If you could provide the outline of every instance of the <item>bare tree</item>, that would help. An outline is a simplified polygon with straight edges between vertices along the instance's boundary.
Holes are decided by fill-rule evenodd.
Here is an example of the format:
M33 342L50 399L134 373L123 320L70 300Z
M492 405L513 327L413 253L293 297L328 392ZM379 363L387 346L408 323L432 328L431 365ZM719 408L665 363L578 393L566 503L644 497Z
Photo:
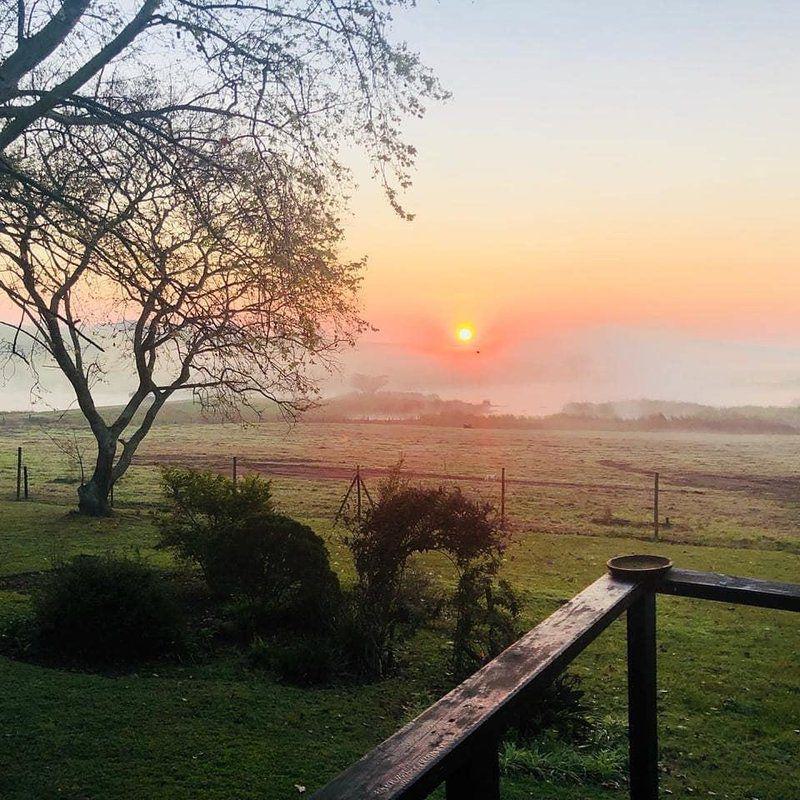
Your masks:
M164 403L179 390L191 390L201 403L235 412L254 397L272 399L291 411L304 406L315 389L308 369L327 360L362 328L354 305L362 263L343 263L335 256L340 231L327 197L316 192L311 177L275 157L271 163L240 148L222 180L217 170L191 170L192 161L151 160L152 151L114 129L93 128L82 135L80 152L58 139L40 155L36 181L53 187L57 196L81 197L81 214L25 185L6 192L0 206L5 221L0 237L0 252L5 262L0 285L21 311L10 353L23 358L34 368L43 354L55 361L70 383L98 444L94 473L79 490L79 509L92 514L107 513L109 489L124 473ZM116 360L126 359L137 382L130 399L115 419L105 420L94 402L93 388L105 375L111 350ZM126 170L109 167L118 161Z
M415 151L399 136L402 117L423 114L422 100L444 96L436 82L407 49L387 39L388 9L406 0L310 0L209 2L205 0L143 0L131 8L82 0L0 1L0 186L0 286L21 311L8 350L35 369L43 356L54 361L67 378L98 445L93 474L79 490L79 508L90 514L107 513L109 488L125 471L164 403L178 391L190 390L202 403L233 410L253 396L271 398L291 410L303 407L313 394L312 366L326 363L363 326L354 307L361 263L342 263L336 254L345 177L338 150L345 141L365 147L394 207L402 214L396 191L406 186ZM129 400L115 419L103 419L92 391L105 376L111 359L127 359L137 380Z
M75 429L71 429L68 434L59 435L53 434L46 430L44 432L51 442L67 459L79 472L79 481L80 485L84 484L86 480L84 464L84 449Z
M354 373L351 378L351 385L357 390L365 394L375 394L386 386L389 380L388 375L374 375L359 373Z

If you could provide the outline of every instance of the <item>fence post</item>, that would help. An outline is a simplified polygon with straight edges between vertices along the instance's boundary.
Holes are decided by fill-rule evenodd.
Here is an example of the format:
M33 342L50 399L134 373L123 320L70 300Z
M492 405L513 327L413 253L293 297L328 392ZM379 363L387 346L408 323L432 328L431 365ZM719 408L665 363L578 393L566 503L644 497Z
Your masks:
M27 466L23 466L24 493L24 498L26 501L29 497L28 472Z
M460 769L449 776L446 781L446 800L500 800L500 775L498 745L497 739L493 739L471 753L469 759Z
M21 498L22 465L22 448L21 446L17 448L17 471L16 494L16 499L18 502Z
M361 482L360 471L360 465L357 465L356 472L357 503L357 520L359 525L361 524L362 514Z
M237 457L233 455L232 464L232 480L235 488L237 482Z
M505 513L506 484L506 470L504 466L501 469L501 529L505 529L506 516Z
M649 590L627 610L628 709L629 729L629 783L631 800L658 800L658 760L656 619L655 592Z
M659 541L659 473L655 471L654 476L654 515L653 519L654 529L654 541Z

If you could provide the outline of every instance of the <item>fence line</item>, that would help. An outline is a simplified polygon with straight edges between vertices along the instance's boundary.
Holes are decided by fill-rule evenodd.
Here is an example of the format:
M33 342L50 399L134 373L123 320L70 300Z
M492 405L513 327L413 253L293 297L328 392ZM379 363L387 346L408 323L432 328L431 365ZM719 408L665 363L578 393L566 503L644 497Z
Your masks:
M243 460L236 456L229 456L232 481L237 484L241 465L251 470L272 477L329 481L350 480L349 484L333 522L338 522L352 493L355 492L357 508L356 516L360 521L363 511L362 495L374 506L364 477L378 478L392 475L393 467L356 467L354 478L352 469L340 464L328 464L299 460L265 460L256 458ZM642 485L596 481L574 481L540 478L510 477L504 465L498 472L480 475L413 469L403 469L404 474L415 479L451 482L461 484L486 485L499 484L499 515L501 528L505 528L507 523L507 486L511 485L544 488L639 493L646 490ZM637 469L637 474L654 476L652 515L653 539L658 542L660 531L659 499L661 494L690 495L701 495L705 493L703 489L688 487L664 487L660 485L660 473ZM164 458L135 459L134 464L141 466L158 466L164 463L188 462L191 466L215 469L221 468L214 458L190 456L179 459L168 456ZM17 500L29 497L29 470L23 459L23 447L17 447ZM112 487L109 501L113 507L114 500ZM640 528L640 524L625 520L623 524L633 524ZM667 516L666 525L670 524Z

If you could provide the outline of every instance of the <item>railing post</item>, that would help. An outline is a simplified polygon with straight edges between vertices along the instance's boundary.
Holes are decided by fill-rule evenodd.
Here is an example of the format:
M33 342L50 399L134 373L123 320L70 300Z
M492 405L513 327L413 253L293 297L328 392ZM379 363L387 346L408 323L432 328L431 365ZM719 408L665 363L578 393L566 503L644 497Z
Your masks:
M500 775L498 745L497 739L493 739L472 752L468 760L459 770L448 777L446 783L446 800L500 800Z
M629 780L631 800L657 800L658 796L657 677L656 634L656 616L655 595L654 591L647 591L627 611L628 700L629 734Z

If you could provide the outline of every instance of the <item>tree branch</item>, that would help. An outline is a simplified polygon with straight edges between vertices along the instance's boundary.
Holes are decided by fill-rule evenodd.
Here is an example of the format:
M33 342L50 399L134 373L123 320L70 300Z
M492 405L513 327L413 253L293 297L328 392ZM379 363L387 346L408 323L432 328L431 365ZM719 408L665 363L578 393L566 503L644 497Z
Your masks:
M139 11L114 39L104 46L98 53L59 84L34 103L21 109L15 118L9 121L0 133L0 152L4 151L13 142L35 121L56 107L59 103L79 89L124 50L149 23L153 12L159 5L162 0L145 0Z
M64 0L58 12L54 14L44 27L32 36L24 38L24 1L20 0L18 4L17 37L18 47L0 66L0 101L4 101L17 86L21 78L41 63L58 48L73 29L90 4L90 0Z

